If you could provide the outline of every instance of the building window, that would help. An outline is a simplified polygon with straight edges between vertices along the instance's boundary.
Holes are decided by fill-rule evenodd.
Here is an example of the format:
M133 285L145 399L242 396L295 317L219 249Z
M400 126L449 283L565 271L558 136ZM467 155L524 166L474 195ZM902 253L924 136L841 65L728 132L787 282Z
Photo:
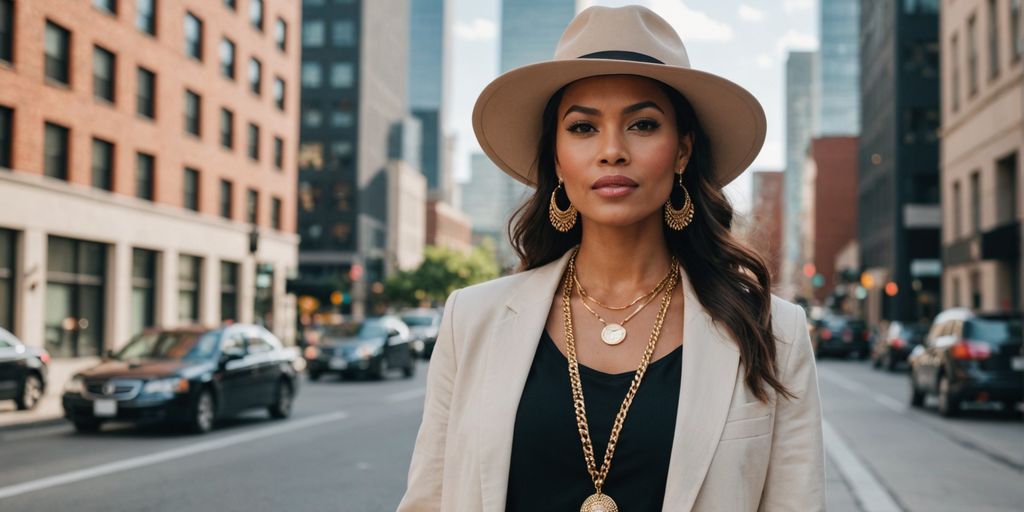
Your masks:
M1022 34L1022 11L1024 9L1022 0L1010 0L1010 45L1013 62L1018 62L1024 54L1024 34Z
M255 28L262 31L263 27L264 11L263 0L250 0L249 8L249 17L251 25Z
M351 19L332 22L331 32L332 44L337 47L349 47L354 45L356 40L355 29L355 24Z
M221 180L220 185L220 216L226 219L231 219L232 215L232 189L233 187L231 182L227 180Z
M989 58L989 75L990 79L995 79L999 74L999 37L998 32L999 24L997 12L998 10L997 0L988 0L988 23L989 27L988 34Z
M0 326L10 331L14 331L14 301L16 266L16 233L10 230L0 229Z
M92 5L97 8L103 11L113 15L117 15L117 0L92 0Z
M153 72L141 67L137 68L137 111L138 115L151 119L155 118L155 87L156 77Z
M250 159L257 161L259 160L260 146L260 130L258 126L252 123L248 123L248 155Z
M145 153L139 152L136 159L136 168L135 193L137 198L152 201L154 198L154 180L155 160L154 156Z
M977 311L981 308L981 278L980 271L975 270L970 273L971 303L971 308Z
M314 88L320 87L322 83L322 68L320 64L316 62L303 62L301 72L301 81L303 87Z
M246 221L252 224L257 224L258 220L258 192L253 189L249 189L247 193L247 208Z
M278 137L274 137L273 150L273 159L274 167L279 170L283 168L283 155L284 147L283 140Z
M250 91L258 95L261 94L262 82L262 69L261 62L255 58L251 58L249 65L249 73Z
M194 323L199 321L202 258L188 255L179 255L178 278L178 304L179 322Z
M9 63L13 63L13 25L14 21L13 16L14 15L13 0L0 0L0 60L5 61Z
M44 34L45 44L45 77L50 80L64 84L69 84L69 72L70 62L69 58L70 40L70 32L62 27L47 20Z
M185 130L188 133L196 136L200 136L201 124L201 97L190 90L186 89L185 94L185 110L184 114Z
M303 47L320 47L324 45L325 37L325 25L323 20L305 20L302 25L302 41Z
M317 128L322 125L322 112L317 106L308 106L303 113L303 123L306 127Z
M156 0L136 0L136 26L139 31L151 35L156 35Z
M959 108L960 94L960 65L959 42L957 34L953 34L951 41L951 83L951 93L952 111L957 112Z
M11 156L13 145L13 111L11 108L0 106L0 168L12 168Z
M235 57L236 49L235 45L229 38L223 38L221 43L220 50L221 72L224 77L234 80L236 75Z
M53 357L70 357L95 356L102 353L106 310L107 254L110 247L102 244L52 236L48 237L45 302L46 308L44 320L45 336L45 348ZM68 317L75 320L73 327L66 324Z
M183 208L194 211L199 211L199 170L187 167L184 169L183 204Z
M996 225L1001 226L1012 222L1018 218L1019 213L1017 197L1018 183L1017 169L1018 165L1018 155L1016 151L1000 159L996 163L997 196L996 201Z
M272 198L271 210L271 214L272 228L276 230L281 230L282 222L281 215L282 211L282 203L281 199L274 197L276 198Z
M967 40L968 92L972 98L978 91L978 52L977 29L977 19L974 14L968 19Z
M953 307L960 307L961 304L960 300L961 294L960 277L953 277L952 306Z
M187 55L201 61L202 59L202 47L203 39L202 34L203 26L203 22L197 17L190 12L186 12L184 22L185 44L185 51Z
M92 145L92 186L96 188L111 191L113 183L114 151L114 144L110 142L97 138L93 138Z
M139 333L145 329L155 325L157 269L157 252L143 249L133 248L132 271L132 316L131 325L132 333Z
M239 264L234 262L222 261L221 266L220 282L221 288L221 321L233 321L237 319L238 313L238 292Z
M353 86L354 78L353 64L346 62L332 64L330 81L333 88L347 88Z
M274 102L277 108L283 111L285 108L285 81L279 77L275 77L273 87L273 92Z
M225 108L221 108L220 125L220 142L221 146L227 149L232 149L234 146L234 117L233 112Z
M969 187L971 214L971 229L972 234L976 234L980 233L980 210L981 206L980 191L980 172L976 171L971 174L970 179Z
M59 125L47 122L45 124L44 175L63 180L68 180L68 157L69 129Z
M339 107L331 112L331 126L337 128L348 128L354 126L354 115L352 111L348 109Z
M961 187L960 181L958 180L953 183L953 203L954 239L958 239L964 235L962 218L963 218L962 206Z
M277 17L275 24L275 34L274 32L275 44L280 51L286 51L287 25L283 19Z
M116 58L113 53L99 46L95 46L93 60L93 81L94 97L103 100L113 103L115 100L115 94Z
M299 168L305 170L307 169L319 171L323 169L323 165L324 153L323 144L319 142L309 142L300 144L298 156L298 164Z

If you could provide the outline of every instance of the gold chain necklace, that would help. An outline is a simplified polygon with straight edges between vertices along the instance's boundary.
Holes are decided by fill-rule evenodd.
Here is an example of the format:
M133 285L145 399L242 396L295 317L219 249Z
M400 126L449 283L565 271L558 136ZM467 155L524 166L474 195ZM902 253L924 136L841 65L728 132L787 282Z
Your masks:
M678 274L677 261L673 255L671 259L669 272L650 294L641 297L647 299L634 311L621 322L609 323L586 303L588 298L599 305L606 307L595 299L590 298L586 291L579 282L575 272L575 261L572 262L573 272L571 277L580 296L582 305L605 326L601 332L601 338L604 343L610 346L618 345L626 339L627 335L625 324L655 299L657 294L661 292L668 283L673 275Z
M677 282L677 273L672 275L653 328L651 336L640 363L614 422L601 467L597 468L594 452L586 416L585 404L576 353L571 310L572 280L575 273L575 253L570 260L563 286L563 313L569 374L571 383L574 409L588 471L594 484L596 492L585 500L581 507L580 512L619 512L616 503L607 495L603 494L602 490L625 418L652 356Z
M630 303L624 306L613 306L607 305L599 301L595 298L589 295L578 280L578 276L574 274L573 278L574 284L581 295L583 299L592 301L599 306L609 310L619 311L627 309L635 305L639 302L645 299L649 299L657 295L658 293L668 281L668 275L649 292L636 298Z

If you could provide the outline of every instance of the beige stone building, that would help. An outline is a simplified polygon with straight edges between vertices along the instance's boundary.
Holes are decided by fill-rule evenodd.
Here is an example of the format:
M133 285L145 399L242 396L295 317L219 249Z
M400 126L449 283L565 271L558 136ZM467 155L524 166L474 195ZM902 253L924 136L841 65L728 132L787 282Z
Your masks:
M294 306L285 292L287 278L297 265L295 209L300 3L294 0L180 1L134 0L0 0L0 257L0 326L10 329L30 345L46 347L55 357L91 356L120 346L144 326L215 325L227 320L264 323L287 341L292 338Z
M1024 214L1024 181L1021 176L1024 155L1024 7L1021 0L945 0L941 10L942 100L941 170L942 180L943 307L964 306L982 310L1021 310L1024 285L1021 260L1022 230Z

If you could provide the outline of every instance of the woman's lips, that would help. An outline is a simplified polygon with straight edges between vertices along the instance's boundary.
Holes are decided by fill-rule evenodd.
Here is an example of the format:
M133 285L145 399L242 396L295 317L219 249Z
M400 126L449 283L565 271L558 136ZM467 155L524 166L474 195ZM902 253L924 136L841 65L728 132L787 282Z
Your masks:
M598 196L610 198L624 196L629 194L638 187L638 183L627 177L620 175L610 175L601 177L592 186L592 188Z

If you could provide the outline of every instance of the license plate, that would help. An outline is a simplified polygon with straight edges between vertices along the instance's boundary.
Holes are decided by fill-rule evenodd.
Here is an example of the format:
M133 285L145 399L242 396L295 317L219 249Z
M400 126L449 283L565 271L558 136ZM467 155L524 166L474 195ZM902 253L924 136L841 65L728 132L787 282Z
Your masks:
M1020 371L1024 371L1024 356L1018 356L1013 358L1011 364L1013 370Z
M347 369L348 363L345 359L338 357L333 357L329 362L329 368L336 370L342 370Z
M117 402L114 400L96 400L94 403L94 415L98 417L113 417L117 415Z

